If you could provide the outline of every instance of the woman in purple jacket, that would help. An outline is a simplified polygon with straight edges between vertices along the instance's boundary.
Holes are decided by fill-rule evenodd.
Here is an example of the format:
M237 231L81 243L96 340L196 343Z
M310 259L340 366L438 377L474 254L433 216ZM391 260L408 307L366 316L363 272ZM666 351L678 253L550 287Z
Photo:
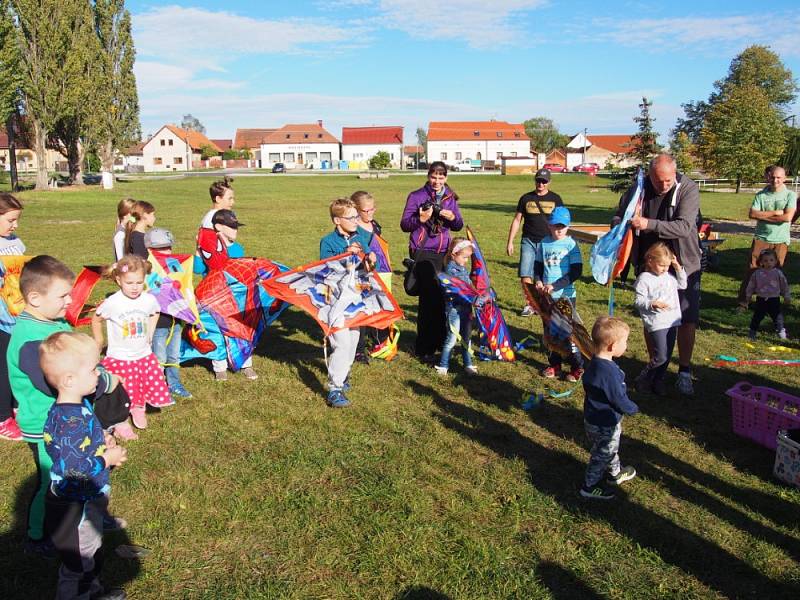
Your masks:
M464 227L458 204L458 196L447 185L447 167L442 161L431 162L428 172L428 181L425 186L409 194L401 220L401 229L409 234L409 255L416 260L415 274L419 285L419 299L415 353L423 362L434 364L436 352L441 350L446 334L446 325L444 317L444 301L439 285L437 275L444 267L443 263L450 241L450 231L459 231Z

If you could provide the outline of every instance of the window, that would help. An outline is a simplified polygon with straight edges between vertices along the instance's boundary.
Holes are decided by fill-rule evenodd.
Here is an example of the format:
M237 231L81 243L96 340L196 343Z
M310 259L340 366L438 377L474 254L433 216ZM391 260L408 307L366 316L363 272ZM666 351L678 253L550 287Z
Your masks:
M318 139L322 139L323 135L322 133L318 133L317 136Z
M476 155L476 160L480 160L482 159L482 155L479 151Z
M516 138L520 138L521 136L520 132L516 131L515 130L514 135Z
M280 157L280 153L269 153L269 162L280 162L281 158Z
M512 152L509 154L513 157L517 157L517 152Z
M285 139L290 139L291 136L292 135L287 133L285 137L287 138Z
M475 137L479 137L480 135L480 131L476 130L472 132Z
M181 157L174 157L173 159L173 163L176 164L183 164L183 158Z
M503 137L503 133L499 131L495 133L498 138L502 138Z
M502 152L497 152L496 155L496 157L498 160L502 158L503 154Z
M318 153L316 152L306 152L306 161L309 162L313 162L317 161L318 157Z
M171 146L173 146L173 140L171 139L168 140L168 145Z
M321 152L320 155L320 160L322 161L326 161L330 162L332 159L332 153L330 152Z
M440 160L444 161L447 160L447 153L445 152L441 152L440 155Z
M156 165L162 165L163 162L161 157L154 157L153 160L153 164Z
M455 155L455 160L461 160L462 158L462 153L460 152L456 152Z
M290 152L288 152L283 154L283 161L286 162L294 162L295 160L295 154Z
M303 135L304 139L308 139L309 138L309 134L307 133L306 133Z
M160 145L163 146L167 145L166 144L166 141L163 139L160 140Z

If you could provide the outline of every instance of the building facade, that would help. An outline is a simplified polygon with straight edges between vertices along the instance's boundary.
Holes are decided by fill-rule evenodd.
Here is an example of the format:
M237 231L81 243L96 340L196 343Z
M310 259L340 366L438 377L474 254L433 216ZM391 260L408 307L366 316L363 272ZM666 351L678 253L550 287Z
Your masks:
M386 127L343 127L342 132L342 160L348 161L350 168L368 168L369 160L379 152L384 151L390 155L390 168L401 168L402 162L403 134L403 128L398 126L388 126Z
M502 157L531 157L530 140L525 132L522 124L513 124L502 121L477 121L473 122L429 122L427 145L427 162L442 161L448 164L454 164L467 159L500 161Z
M271 168L276 163L283 163L287 169L308 168L330 168L341 160L340 141L322 127L322 120L314 124L288 124L267 135L262 142L260 148L262 168Z
M209 138L198 132L179 128L173 125L164 125L157 133L144 143L142 151L143 172L158 172L187 171L191 169L194 161L200 161L203 147L209 146L219 152L220 150Z

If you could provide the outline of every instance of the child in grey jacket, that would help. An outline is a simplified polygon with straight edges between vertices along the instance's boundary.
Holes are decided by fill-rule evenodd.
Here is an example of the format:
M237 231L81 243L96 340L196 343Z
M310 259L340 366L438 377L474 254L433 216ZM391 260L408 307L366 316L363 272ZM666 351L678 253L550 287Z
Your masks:
M650 246L645 255L646 270L639 275L634 284L635 298L634 304L643 321L649 356L649 362L635 380L637 391L651 391L657 395L664 395L665 388L663 380L673 351L678 327L681 323L681 310L678 290L687 288L687 274L666 244L660 242ZM670 267L674 272L674 276L670 271Z

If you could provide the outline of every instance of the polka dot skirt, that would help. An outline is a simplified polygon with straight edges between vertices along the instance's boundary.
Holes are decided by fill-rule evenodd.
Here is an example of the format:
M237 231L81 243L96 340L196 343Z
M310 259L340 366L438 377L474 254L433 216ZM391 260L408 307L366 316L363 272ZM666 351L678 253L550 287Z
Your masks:
M130 397L131 403L131 408L143 408L145 403L155 407L162 407L171 405L175 403L171 397L161 368L155 355L152 353L147 356L137 360L121 360L109 357L104 358L101 363L107 370L123 379L123 387Z

